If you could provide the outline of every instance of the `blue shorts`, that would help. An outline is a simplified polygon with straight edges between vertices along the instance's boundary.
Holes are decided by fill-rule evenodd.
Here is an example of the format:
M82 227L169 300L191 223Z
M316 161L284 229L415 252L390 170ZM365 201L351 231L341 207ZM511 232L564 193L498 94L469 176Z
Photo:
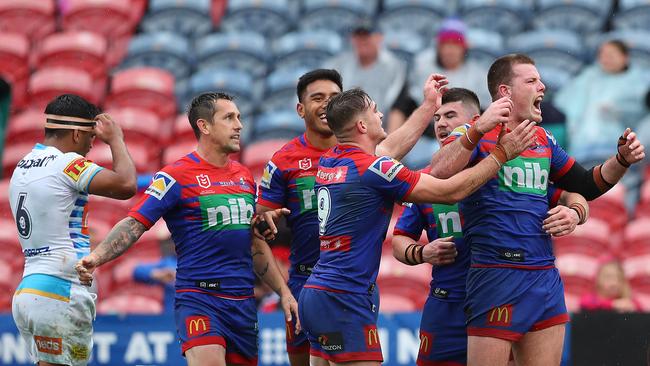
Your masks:
M310 343L310 354L334 362L367 361L383 361L379 336L376 325L378 317L379 305L379 298L377 288L370 294L361 294L345 293L305 287L302 291L299 301L299 314L302 326Z
M300 354L309 352L309 343L306 334L302 331L295 335L295 319L286 323L286 342L287 352L290 354ZM295 299L299 299L301 291L308 277L306 277L299 279L289 279L288 286Z
M568 322L569 318L564 299L564 288L557 269L530 270L503 268L470 268L467 280L467 296L465 306L465 312L467 316L467 331L469 336L482 336L502 339L516 342L527 332L540 330Z
M239 300L227 299L206 293L198 292L177 292L175 299L175 317L178 334L183 354L192 347L213 344L217 344L226 348L226 362L247 365L257 365L258 351L258 334L257 311L255 299L252 297Z
M463 309L463 301L447 301L429 296L424 306L420 328L420 346L417 361L417 366L434 366L438 365L453 366L459 366L466 365L467 359L467 337L465 321L465 315Z

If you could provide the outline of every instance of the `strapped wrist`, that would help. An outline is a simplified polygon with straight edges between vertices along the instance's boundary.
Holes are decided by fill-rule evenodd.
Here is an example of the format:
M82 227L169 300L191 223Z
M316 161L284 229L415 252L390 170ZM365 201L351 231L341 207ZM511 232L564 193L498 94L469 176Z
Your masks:
M468 150L474 150L478 144L478 143L483 136L483 134L479 132L475 125L472 125L467 131L460 139L462 145Z
M584 224L586 221L586 209L581 203L575 202L570 205L569 208L575 210L578 215L579 221L578 225Z

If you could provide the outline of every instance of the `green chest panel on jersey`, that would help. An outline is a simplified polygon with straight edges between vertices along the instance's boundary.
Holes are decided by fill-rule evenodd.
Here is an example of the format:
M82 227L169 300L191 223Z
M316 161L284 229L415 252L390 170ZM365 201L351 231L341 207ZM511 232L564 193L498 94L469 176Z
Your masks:
M202 230L230 230L249 229L254 212L254 198L252 194L246 193L241 194L218 194L203 196L199 196L199 201L202 218Z
M296 178L296 193L298 197L298 201L300 202L300 212L315 211L317 208L316 201L317 203L317 198L314 190L315 182L315 176L311 176L307 177Z
M525 158L520 156L508 162L500 169L498 174L499 188L502 191L507 191L540 195L545 196L547 191L550 167L550 162L548 158Z
M434 214L438 237L442 238L447 237L462 238L463 236L460 217L458 208L458 204L451 205L437 204L432 204L433 213Z

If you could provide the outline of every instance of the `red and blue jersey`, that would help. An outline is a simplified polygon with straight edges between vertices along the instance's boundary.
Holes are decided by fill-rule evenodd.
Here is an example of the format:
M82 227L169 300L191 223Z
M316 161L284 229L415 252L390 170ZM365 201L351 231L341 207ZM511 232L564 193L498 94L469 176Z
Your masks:
M573 166L574 161L557 143L551 134L541 127L536 127L536 145L523 152L520 156L503 165L496 176L474 193L462 201L459 206L464 218L463 229L465 239L471 244L472 258L472 267L500 267L534 269L552 268L554 264L551 237L541 229L549 208L548 191L549 183L562 177ZM495 145L500 130L499 126L482 137L472 154L469 165L474 165L488 156ZM448 144L464 134L469 125L458 127L443 143Z
M457 204L452 205L440 204L410 204L404 209L397 222L393 234L409 237L416 241L420 239L422 231L426 229L427 241L431 242L438 238L453 237L458 253L453 263L441 266L432 266L431 295L441 300L460 301L465 298L466 277L470 264L470 249L463 236L463 216ZM555 206L562 191L549 185L547 195L551 206ZM429 168L424 173L428 173Z
M404 200L414 188L420 177L419 173L413 172L394 159L385 156L381 157L366 153L358 148L346 145L338 145L321 156L316 182L320 243L320 258L307 282L306 287L354 293L366 293L373 288L380 264L381 249L391 217L394 202Z
M259 187L258 203L274 209L282 207L288 208L292 212L286 217L292 233L291 250L289 259L291 264L290 272L290 280L297 279L306 280L319 257L318 219L317 215L316 196L314 188L319 159L327 150L321 150L310 144L304 134L291 140L275 153L265 168Z
M253 294L254 280L251 251L251 221L255 211L255 183L249 170L237 162L229 161L225 167L216 167L203 159L194 151L156 173L151 184L138 204L128 214L149 228L160 218L164 219L175 243L178 257L176 279L177 292L191 291L196 292L207 292L228 297L249 297Z

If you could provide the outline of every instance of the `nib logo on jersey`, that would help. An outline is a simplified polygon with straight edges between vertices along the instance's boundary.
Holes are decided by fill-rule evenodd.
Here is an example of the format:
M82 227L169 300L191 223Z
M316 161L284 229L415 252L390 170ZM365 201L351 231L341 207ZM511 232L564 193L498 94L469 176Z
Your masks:
M525 158L520 156L506 163L499 172L499 189L503 191L508 191L541 195L546 195L549 176L550 164L548 158Z
M254 199L252 194L244 193L246 194L217 194L198 197L203 219L203 230L228 230L249 229L254 212Z

